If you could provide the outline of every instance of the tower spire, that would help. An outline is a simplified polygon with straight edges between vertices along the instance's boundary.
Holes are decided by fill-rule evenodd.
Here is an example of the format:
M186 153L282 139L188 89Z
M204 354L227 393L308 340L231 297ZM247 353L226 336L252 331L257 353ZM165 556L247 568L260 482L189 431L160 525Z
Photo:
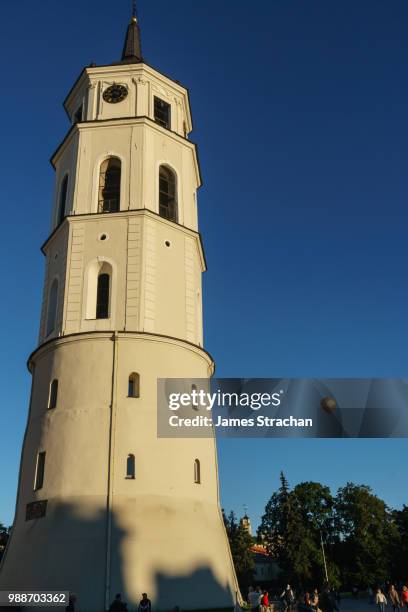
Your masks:
M143 61L141 47L141 42L140 29L138 24L137 15L136 0L132 0L132 17L127 29L122 55L122 62L129 63L138 63Z

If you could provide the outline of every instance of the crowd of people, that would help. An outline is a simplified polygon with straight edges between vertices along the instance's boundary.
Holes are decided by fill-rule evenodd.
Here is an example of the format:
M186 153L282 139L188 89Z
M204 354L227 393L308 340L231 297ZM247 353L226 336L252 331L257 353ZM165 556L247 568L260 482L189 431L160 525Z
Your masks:
M387 587L377 588L376 591L370 588L368 590L370 604L375 604L380 612L384 612L389 605L393 612L401 612L404 610L408 610L408 587L405 585L397 585L391 584Z
M274 598L273 604L268 591L263 589L250 587L247 600L252 612L273 612L277 610L285 612L335 612L340 610L340 592L327 586L320 591L316 589L311 591L297 594L293 588L288 584L278 597ZM376 606L379 612L385 612L387 608L395 612L408 611L408 586L390 584L386 587L374 589L368 588L369 603ZM352 590L353 597L358 597L358 588Z
M320 593L318 589L308 592L296 594L295 590L288 584L278 598L278 603L271 603L268 591L257 588L250 587L248 594L248 602L250 607L253 612L275 612L275 610L282 610L285 612L334 612L339 610L340 597L338 592L328 587L324 588Z
M259 587L249 587L247 602L252 612L276 612L277 610L285 612L335 612L340 610L340 592L326 585L321 591L317 589L302 593L297 593L288 583L278 597L272 602L268 591ZM369 603L376 606L379 612L385 612L388 607L392 608L392 612L408 612L408 587L404 585L398 586L391 584L377 589L368 588ZM110 605L109 612L128 612L128 608L119 592ZM136 612L152 612L151 602L146 593L143 593ZM72 594L69 599L69 604L65 612L77 612L77 597ZM353 598L358 598L358 588L353 588L352 592ZM175 606L171 612L180 612L179 606Z

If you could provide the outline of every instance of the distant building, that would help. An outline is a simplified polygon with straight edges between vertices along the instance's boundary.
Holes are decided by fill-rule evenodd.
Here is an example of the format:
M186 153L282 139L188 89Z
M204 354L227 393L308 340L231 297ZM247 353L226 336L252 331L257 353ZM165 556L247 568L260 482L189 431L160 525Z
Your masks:
M275 560L268 553L266 547L262 544L256 544L251 547L251 552L253 553L255 566L253 580L258 584L262 583L269 584L275 581L279 578L280 570Z

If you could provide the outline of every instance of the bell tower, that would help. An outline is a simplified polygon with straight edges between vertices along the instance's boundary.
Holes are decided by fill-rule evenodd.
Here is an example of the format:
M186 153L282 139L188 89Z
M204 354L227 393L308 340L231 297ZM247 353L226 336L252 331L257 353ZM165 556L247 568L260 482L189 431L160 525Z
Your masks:
M201 278L206 266L198 226L196 193L201 183L196 147L189 139L192 126L188 89L143 61L139 27L135 11L127 28L121 61L109 65L85 67L63 103L72 125L51 159L57 177L49 236L42 248L46 261L39 344L28 360L32 384L29 412L22 452L14 526L0 572L0 589L67 590L77 593L79 609L94 612L106 609L118 591L133 608L146 591L156 609L198 609L232 608L239 593L220 509L215 439L161 439L157 437L157 378L206 378L213 374L214 362L203 348Z

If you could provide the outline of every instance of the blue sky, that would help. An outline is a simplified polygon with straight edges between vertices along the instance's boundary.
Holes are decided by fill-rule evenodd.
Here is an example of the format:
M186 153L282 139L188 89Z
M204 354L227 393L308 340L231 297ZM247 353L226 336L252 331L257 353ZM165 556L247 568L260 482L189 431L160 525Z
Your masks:
M209 269L205 277L205 320L206 346L216 359L218 376L294 377L355 376L407 376L408 299L407 278L408 123L407 44L408 5L405 0L357 0L343 3L312 1L177 0L173 2L138 0L145 60L189 86L195 127L192 139L198 143L204 183L199 195L200 221ZM24 360L36 345L44 266L39 247L48 233L54 174L48 160L69 127L61 103L83 66L93 61L103 64L119 58L131 3L89 0L66 3L47 0L37 3L23 1L3 4L0 32L3 47L2 146L2 238L0 242L3 266L1 381L3 391L0 457L0 522L12 522L20 448L26 417L30 383ZM292 441L221 440L219 445L222 504L239 512L245 502L255 523L283 468L292 484L309 479L321 480L335 488L348 480L369 483L392 507L407 503L404 471L408 448L407 440Z

